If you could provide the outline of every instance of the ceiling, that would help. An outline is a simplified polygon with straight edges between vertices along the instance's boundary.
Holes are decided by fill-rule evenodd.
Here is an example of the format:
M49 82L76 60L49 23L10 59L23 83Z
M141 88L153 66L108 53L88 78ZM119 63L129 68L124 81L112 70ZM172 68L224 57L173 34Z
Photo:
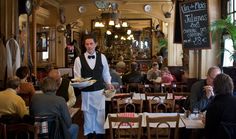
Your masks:
M118 8L121 14L121 18L123 19L134 18L147 18L151 19L155 18L155 20L152 20L154 27L158 16L157 14L162 15L162 12L160 12L160 6L164 3L171 5L174 0L100 0L99 1L112 2L116 3L118 4ZM40 1L44 1L44 2L43 6L48 7L48 5L54 5L54 7L56 2L58 5L59 3L59 7L63 6L63 7L67 6L72 7L72 8L69 8L73 11L73 7L77 7L78 8L82 5L83 5L87 8L85 13L79 13L81 14L76 13L76 15L72 16L71 14L67 14L67 21L72 22L77 21L77 19L73 19L75 16L80 18L81 19L87 18L94 19L97 17L99 17L102 12L97 9L99 8L96 8L95 1L99 0L42 0ZM137 28L141 28L150 27L150 21L146 20L148 21L138 21L140 22L134 21L130 21L130 26L134 26ZM153 5L152 6L152 12L144 12L143 7L143 6L147 4ZM68 17L68 15L70 16L72 17ZM85 22L87 21L82 21Z

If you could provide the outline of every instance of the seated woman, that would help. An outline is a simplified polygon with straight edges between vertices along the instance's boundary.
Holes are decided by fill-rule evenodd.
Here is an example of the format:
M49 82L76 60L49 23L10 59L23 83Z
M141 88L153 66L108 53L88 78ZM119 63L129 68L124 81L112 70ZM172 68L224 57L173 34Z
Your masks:
M22 96L26 103L26 105L29 105L30 101L30 100L23 97L23 96L28 95L30 99L35 93L35 89L32 83L28 82L27 79L29 75L29 71L28 67L24 66L21 66L21 67L17 69L16 74L16 76L20 78L21 81L20 86L20 92L19 90L18 95Z
M56 95L56 91L58 87L57 81L49 77L47 77L42 81L41 86L41 88L43 92L43 94L35 94L32 99L32 102L29 108L30 112L30 115L34 116L34 117L46 115L55 115L59 117L64 121L59 121L61 122L65 125L59 132L63 130L62 134L63 133L65 133L69 132L71 137L71 139L77 139L79 128L77 124L72 124L72 120L70 116L69 110L66 103L65 99L61 97ZM63 136L67 135L68 134L64 134Z

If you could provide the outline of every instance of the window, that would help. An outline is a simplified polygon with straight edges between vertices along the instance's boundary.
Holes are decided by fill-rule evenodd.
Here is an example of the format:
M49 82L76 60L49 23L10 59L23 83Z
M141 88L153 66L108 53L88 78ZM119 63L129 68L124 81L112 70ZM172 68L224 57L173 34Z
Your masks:
M223 58L222 61L223 67L233 66L233 62L232 55L234 52L233 43L232 39L230 39L228 35L225 35L223 36L224 40L224 46L223 46L225 50L223 54ZM236 1L234 0L229 0L227 3L227 14L229 18L230 16L232 24L233 23L236 23Z

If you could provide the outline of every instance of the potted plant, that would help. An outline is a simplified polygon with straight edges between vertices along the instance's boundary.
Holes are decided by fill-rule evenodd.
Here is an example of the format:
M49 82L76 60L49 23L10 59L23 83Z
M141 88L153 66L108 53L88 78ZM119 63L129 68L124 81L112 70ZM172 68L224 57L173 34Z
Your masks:
M210 30L212 33L212 42L215 42L217 39L220 45L222 41L222 36L228 34L232 40L233 42L233 44L234 52L232 52L226 49L222 49L224 50L220 52L223 53L225 51L229 51L227 52L231 53L231 57L234 61L235 64L236 58L236 26L231 22L231 18L228 18L224 19L220 19L212 22L210 26Z

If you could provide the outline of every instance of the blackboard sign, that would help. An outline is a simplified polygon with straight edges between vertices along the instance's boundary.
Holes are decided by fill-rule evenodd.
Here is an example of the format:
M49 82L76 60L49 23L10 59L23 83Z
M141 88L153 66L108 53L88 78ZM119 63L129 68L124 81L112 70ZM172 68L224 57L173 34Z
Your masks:
M208 19L208 7L207 0L203 0L199 1L193 1L180 3L179 7L181 19L182 37L182 43L184 48L195 49L204 49L211 48L209 36L210 35L208 29L209 24Z

